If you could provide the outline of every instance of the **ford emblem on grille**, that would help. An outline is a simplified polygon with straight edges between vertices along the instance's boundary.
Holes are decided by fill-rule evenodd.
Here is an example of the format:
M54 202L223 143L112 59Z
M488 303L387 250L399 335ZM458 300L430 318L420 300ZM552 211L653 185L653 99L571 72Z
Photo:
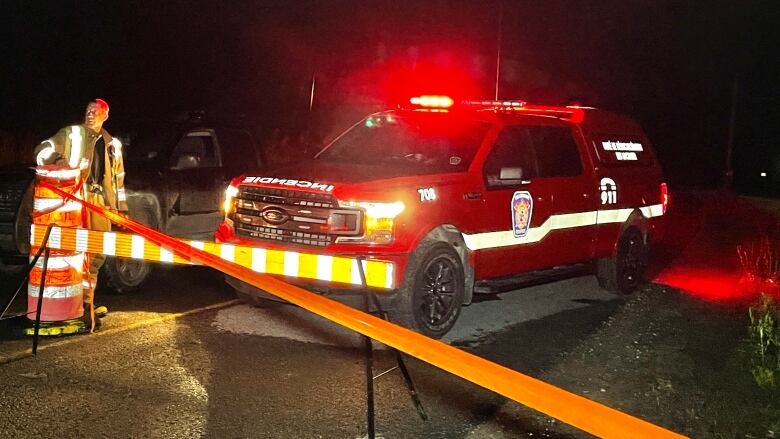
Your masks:
M264 220L270 224L279 225L284 223L290 219L290 215L287 214L284 210L277 208L267 208L262 211L261 215Z

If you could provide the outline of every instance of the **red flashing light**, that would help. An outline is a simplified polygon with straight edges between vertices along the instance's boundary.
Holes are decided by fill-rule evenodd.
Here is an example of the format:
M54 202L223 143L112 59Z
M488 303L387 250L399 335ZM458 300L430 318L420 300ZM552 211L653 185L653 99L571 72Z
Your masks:
M423 95L410 98L410 103L419 106L429 108L450 108L454 103L453 99L448 96L428 95Z
M662 207L662 213L665 214L667 210L670 199L666 183L662 183L660 186L660 195Z

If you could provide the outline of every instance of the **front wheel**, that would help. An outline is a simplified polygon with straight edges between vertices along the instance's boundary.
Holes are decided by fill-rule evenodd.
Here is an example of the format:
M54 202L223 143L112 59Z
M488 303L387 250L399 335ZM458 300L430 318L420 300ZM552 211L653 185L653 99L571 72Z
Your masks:
M410 258L409 265L395 308L391 313L391 319L402 325L433 338L440 338L452 328L460 314L464 296L465 285L464 272L460 258L446 242L424 241Z
M596 263L596 272L599 283L604 288L611 291L626 293L632 292L643 282L645 269L647 264L647 249L641 232L635 228L629 228L619 238L615 254L611 257L598 259Z

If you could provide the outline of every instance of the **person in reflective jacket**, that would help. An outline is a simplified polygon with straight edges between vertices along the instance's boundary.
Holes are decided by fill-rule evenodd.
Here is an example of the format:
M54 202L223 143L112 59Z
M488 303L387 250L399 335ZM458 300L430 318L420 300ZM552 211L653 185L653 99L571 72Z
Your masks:
M83 124L64 127L52 137L41 142L35 149L35 158L37 165L59 165L70 168L80 168L86 194L86 201L102 206L112 211L127 212L127 204L124 186L124 168L121 142L110 135L103 127L104 122L108 119L109 107L105 100L95 99L87 104ZM98 271L105 261L105 256L101 254L91 254L89 272L84 284L84 302L87 324L92 332L100 321L95 317L94 290L97 284ZM87 227L92 230L111 231L111 222L104 217L88 209L87 214Z

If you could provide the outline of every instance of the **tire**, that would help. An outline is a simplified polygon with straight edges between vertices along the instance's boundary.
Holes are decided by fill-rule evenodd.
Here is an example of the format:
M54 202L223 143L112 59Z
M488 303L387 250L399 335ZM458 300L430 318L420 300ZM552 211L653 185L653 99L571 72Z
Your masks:
M465 289L465 280L463 267L459 256L447 243L435 241L423 241L410 259L406 274L395 305L390 312L390 320L433 338L441 338L453 327L461 312Z
M152 272L152 266L146 261L128 258L118 258L108 257L103 267L103 272L101 278L106 279L106 284L114 291L120 294L137 292Z
M105 278L105 284L109 286L111 291L121 294L133 293L138 291L143 285L150 275L152 271L152 266L149 262L139 259L107 257L106 261L103 266L101 275L98 282L102 283ZM141 210L131 217L137 221L145 225L153 227L152 220L154 217L151 212L145 210Z
M630 293L644 282L644 273L647 263L647 250L643 236L638 229L632 227L625 230L618 240L615 256L605 258L601 258L596 261L596 276L602 288L615 292Z

